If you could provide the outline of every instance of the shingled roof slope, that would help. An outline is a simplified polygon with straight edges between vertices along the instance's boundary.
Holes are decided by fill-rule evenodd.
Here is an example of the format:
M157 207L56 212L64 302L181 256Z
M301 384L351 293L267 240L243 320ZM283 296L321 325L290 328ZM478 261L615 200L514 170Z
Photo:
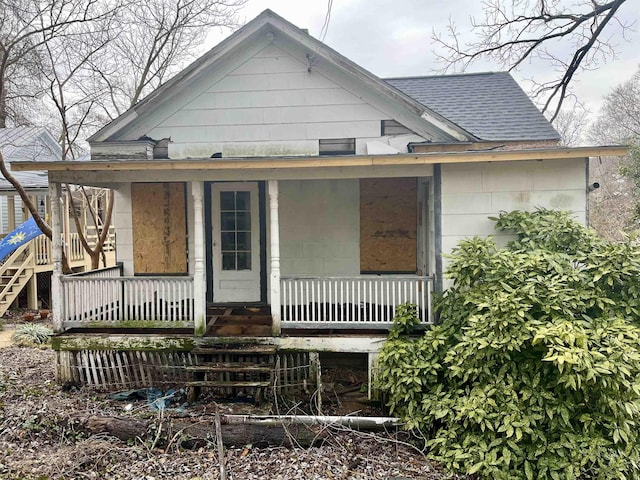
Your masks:
M17 127L0 129L0 147L6 164L10 165L14 161L56 161L61 159L61 149L44 127ZM46 171L10 172L26 189L39 189L48 188L48 177ZM11 191L15 188L0 174L0 191Z
M558 140L560 136L508 72L491 72L484 73L384 79L387 83L481 139L493 141L523 141Z

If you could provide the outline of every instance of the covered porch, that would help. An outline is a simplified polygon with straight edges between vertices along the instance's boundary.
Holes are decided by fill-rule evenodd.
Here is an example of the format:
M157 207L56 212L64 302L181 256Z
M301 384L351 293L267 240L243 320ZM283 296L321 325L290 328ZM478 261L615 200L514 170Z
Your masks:
M120 263L117 267L73 275L54 275L54 289L58 289L60 301L54 317L57 331L104 329L169 329L190 330L196 336L243 335L243 329L215 328L240 322L250 325L257 322L262 328L254 329L263 336L300 335L322 335L335 330L363 334L369 331L385 331L391 326L396 306L405 303L415 304L423 323L432 323L431 298L434 284L429 253L434 241L429 237L430 177L400 177L377 179L333 179L229 181L152 182L153 188L164 185L169 195L185 198L176 208L184 210L186 236L170 218L158 233L165 236L162 248L174 237L182 237L184 256L171 252L170 269L185 268L181 274L139 272L145 269L163 269L155 259L160 255L145 254L132 237L128 250L126 229L118 229L125 243L119 246ZM400 208L409 211L401 221L413 225L387 224L382 227L369 218ZM398 185L410 185L409 193L400 195L406 205L384 205L397 200L386 195L367 196L366 190L397 189ZM119 187L133 206L145 197L136 193L145 189L147 184L142 182ZM136 228L136 206L127 221ZM60 187L53 183L51 189L53 194ZM316 199L314 206L304 197ZM52 211L53 227L57 215Z

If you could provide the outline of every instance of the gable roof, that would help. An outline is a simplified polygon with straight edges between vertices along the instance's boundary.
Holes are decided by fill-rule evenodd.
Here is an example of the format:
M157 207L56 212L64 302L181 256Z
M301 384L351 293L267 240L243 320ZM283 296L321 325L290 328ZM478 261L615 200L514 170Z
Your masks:
M502 141L529 140L556 140L560 138L557 132L508 72L490 72L485 73L397 78L386 79L386 82L483 140Z
M0 147L5 163L10 166L11 162L26 161L59 161L61 157L61 149L49 132L43 127L17 127L13 128L0 128ZM46 171L23 171L11 173L26 189L35 189L48 188L48 179ZM14 187L0 174L0 191L13 191Z
M408 116L414 118L418 128L411 126L418 133L436 130L442 136L463 141L476 140L474 136L422 103L390 85L305 32L268 9L214 47L163 85L159 87L130 109L87 139L90 143L108 141L121 140L129 127L146 112L160 106L169 101L176 91L186 88L209 70L217 62L221 62L233 55L242 44L256 38L280 35L306 49L312 57L332 66L348 77L356 79L362 85L371 89L384 98L391 101L406 112Z

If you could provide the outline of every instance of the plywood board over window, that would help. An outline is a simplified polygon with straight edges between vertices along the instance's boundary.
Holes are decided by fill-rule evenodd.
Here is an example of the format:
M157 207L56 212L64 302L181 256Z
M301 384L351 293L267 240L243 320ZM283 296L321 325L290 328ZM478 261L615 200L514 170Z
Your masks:
M187 237L185 191L185 183L134 183L131 188L133 239L134 269L136 274L187 274Z
M417 229L417 178L360 179L360 252L361 272L366 273L416 273Z

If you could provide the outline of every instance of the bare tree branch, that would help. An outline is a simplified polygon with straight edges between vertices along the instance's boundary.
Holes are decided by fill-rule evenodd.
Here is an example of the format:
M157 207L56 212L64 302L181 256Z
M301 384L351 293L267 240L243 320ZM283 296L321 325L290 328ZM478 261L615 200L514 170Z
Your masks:
M128 0L0 0L0 86L0 128L5 127L8 121L18 124L54 124L62 150L62 160L75 157L84 150L80 139L127 109L200 53L198 49L211 27L232 28L238 25L237 12L247 0L150 0L143 2ZM90 212L96 224L97 244L92 248L87 241L74 208L73 213L83 247L92 258L92 265L96 268L108 234L113 208L113 193L108 196L104 224L99 227L95 212ZM0 169L22 195L25 191L8 171L0 158ZM50 230L32 204L30 210L40 227L51 236ZM31 199L26 196L22 198L28 206Z
M580 71L591 68L599 62L615 56L615 49L604 33L610 25L617 24L622 30L622 36L632 25L625 24L616 16L626 0L613 0L609 1L587 0L571 4L560 1L548 2L541 0L530 2L513 2L506 0L486 0L484 4L485 18L479 22L472 20L472 30L478 34L480 40L463 45L460 42L460 35L453 24L449 26L447 39L434 32L433 38L444 50L445 54L438 54L438 59L445 64L443 71L453 68L465 69L478 60L485 58L496 61L511 71L534 59L540 59L550 63L558 74L553 80L536 84L533 95L542 99L543 111L549 112L552 121L558 115L574 78Z

